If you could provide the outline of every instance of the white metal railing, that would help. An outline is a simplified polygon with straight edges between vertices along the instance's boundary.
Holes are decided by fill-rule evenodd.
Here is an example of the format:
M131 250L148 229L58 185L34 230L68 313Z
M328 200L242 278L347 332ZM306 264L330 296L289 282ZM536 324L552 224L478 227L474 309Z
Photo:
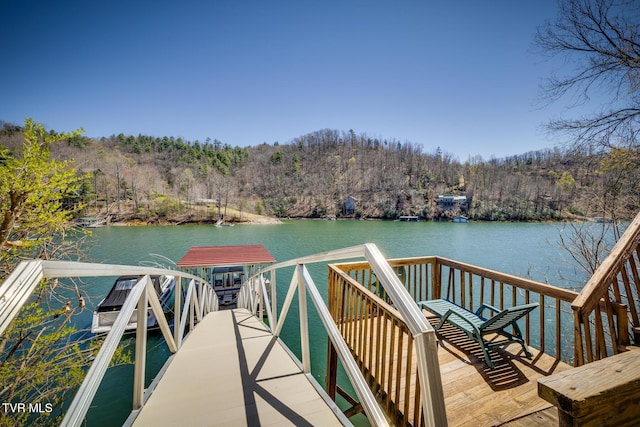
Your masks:
M203 279L183 272L158 268L56 261L26 261L19 264L12 274L0 285L0 335L4 331L43 278L115 276L129 274L142 276L129 295L64 418L62 426L80 426L134 310L138 307L134 380L133 413L145 404L144 382L146 359L146 322L141 320L149 303L157 320L161 331L171 352L176 352L182 345L188 321L190 332L206 313L218 310L217 297L212 287ZM443 426L447 424L437 353L435 332L375 245L366 244L294 259L269 266L250 278L243 286L238 296L238 306L250 309L256 315L266 314L274 336L279 337L294 296L298 292L303 371L311 379L310 349L306 297L308 293L370 421L374 425L388 425L387 421L335 324L305 264L363 257L367 259L405 321L415 340L418 359L418 375L424 391L421 395L426 425ZM174 331L172 335L149 277L149 275L175 275L176 281L174 293ZM277 314L275 271L292 265L295 269L281 311ZM264 273L271 273L271 295L268 294ZM188 281L183 302L183 280Z
M57 261L34 260L21 262L0 286L0 336L9 325L43 278L90 277L129 275L138 275L142 277L130 292L78 391L75 396L61 424L65 426L81 426L86 414L130 319L137 307L137 320L134 376L133 411L140 409L145 403L144 385L146 361L146 322L147 308L149 304L169 349L173 354L181 347L188 320L191 331L207 312L218 310L218 300L214 290L204 279L179 271L148 267ZM175 277L174 302L174 331L173 336L149 275L170 275ZM182 302L182 280L188 280L185 301ZM179 318L179 327L175 325Z
M316 309L370 422L374 425L387 425L388 421L382 412L355 361L346 343L341 335L305 265L311 263L326 262L351 258L366 258L378 278L390 296L408 327L416 344L419 382L423 391L421 397L426 426L446 426L447 422L437 350L436 332L426 319L408 292L375 245L366 244L294 259L269 266L245 282L238 297L238 306L249 309L256 315L265 309L269 316L269 326L275 336L279 336L297 289L299 301L300 333L303 371L308 374L310 370L310 356L306 301L307 292ZM280 268L295 266L295 270L292 278L279 317L276 321L275 279L271 283L274 308L270 307L269 296L265 285L264 274L274 272Z

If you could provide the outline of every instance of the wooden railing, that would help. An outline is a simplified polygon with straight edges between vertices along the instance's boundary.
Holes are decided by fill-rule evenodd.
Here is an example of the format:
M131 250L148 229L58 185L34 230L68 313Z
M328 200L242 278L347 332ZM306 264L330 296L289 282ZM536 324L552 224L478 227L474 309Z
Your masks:
M421 409L421 393L416 373L416 360L413 337L399 313L382 299L365 289L349 276L330 265L329 280L329 310L341 334L354 355L367 383L385 411L391 417L393 425L424 425L424 415ZM335 351L330 343L327 371L327 391L334 399L337 392L348 399L347 394L338 388L336 376L337 368L337 359Z
M638 214L611 251L609 255L592 276L572 304L574 319L575 341L575 365L581 365L619 353L631 344L640 345L640 304L639 300L640 288L640 214Z
M527 343L559 360L570 362L573 357L573 346L571 304L578 294L573 291L475 266L440 257L433 256L427 257L389 260L389 264L394 268L399 278L416 301L441 298L446 298L472 311L484 304L489 304L502 309L516 305L537 302L541 305L538 310L525 318L523 330ZM350 276L357 284L387 303L392 302L383 288L379 286L375 276L366 263L350 263L332 267ZM329 280L329 290L335 285Z
M329 266L329 310L362 370L370 386L389 414L393 415L395 425L422 425L422 415L418 405L421 391L415 372L416 358L412 338L393 305L392 300L366 261ZM388 260L390 266L415 301L446 298L473 311L484 303L501 308L533 302L541 304L538 312L527 316L523 330L528 343L558 360L569 361L573 355L571 303L578 294L573 291L443 258L433 256L429 257ZM331 363L336 363L330 359L327 372L331 372Z

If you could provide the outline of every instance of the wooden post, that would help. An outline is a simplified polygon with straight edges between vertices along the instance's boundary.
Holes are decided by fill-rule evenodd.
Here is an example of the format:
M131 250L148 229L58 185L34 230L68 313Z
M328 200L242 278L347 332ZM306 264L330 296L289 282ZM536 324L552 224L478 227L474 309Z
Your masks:
M326 389L327 393L334 402L336 398L337 386L337 367L338 357L337 352L330 340L328 340L327 364L326 383Z
M441 281L441 266L439 262L437 257L434 257L434 261L432 265L432 297L434 299L438 299L442 298Z
M581 320L580 312L577 308L573 308L574 312L574 351L574 366L580 366L585 364L583 348L583 342Z
M628 310L628 305L621 303L616 304L617 313L618 345L620 347L627 347L630 343L630 339L628 325L629 327Z

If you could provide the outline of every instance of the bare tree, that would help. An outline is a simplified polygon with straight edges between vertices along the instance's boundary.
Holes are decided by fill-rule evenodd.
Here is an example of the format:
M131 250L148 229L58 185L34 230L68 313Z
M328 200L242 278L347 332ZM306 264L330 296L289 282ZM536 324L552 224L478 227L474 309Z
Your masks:
M558 19L538 29L536 43L545 53L564 56L567 64L572 64L573 68L563 76L555 75L549 78L544 88L544 94L552 102L569 94L576 95L576 103L586 103L599 91L610 97L606 105L599 106L596 112L584 118L552 121L550 129L568 132L573 136L572 142L577 146L595 144L607 150L614 147L639 148L637 139L640 123L640 3L632 0L561 0Z
M574 65L564 76L553 76L547 80L544 93L551 102L573 94L577 103L586 105L596 95L603 100L590 115L580 118L551 121L550 130L567 133L571 138L570 146L579 151L597 149L602 155L598 168L601 173L608 175L608 184L602 186L598 198L603 201L602 212L614 220L613 229L614 236L620 236L620 226L617 221L620 205L629 206L629 202L637 199L637 195L640 191L636 174L629 172L637 169L640 146L637 139L640 128L640 3L633 0L560 0L558 20L550 22L538 30L536 44L548 54L565 56L565 63ZM603 259L602 251L606 252L605 237L608 233L606 227L579 227L575 226L560 236L560 246L568 250L575 262L587 273L592 274ZM566 186L576 184L565 178Z

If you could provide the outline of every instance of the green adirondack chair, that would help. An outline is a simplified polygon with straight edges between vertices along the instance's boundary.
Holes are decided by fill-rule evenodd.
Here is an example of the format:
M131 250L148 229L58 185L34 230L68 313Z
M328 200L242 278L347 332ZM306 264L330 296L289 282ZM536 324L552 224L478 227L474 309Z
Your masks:
M528 358L533 357L525 342L517 322L540 304L535 303L516 306L500 310L487 304L483 304L474 312L445 299L437 299L428 301L419 301L418 305L436 315L441 319L435 330L439 330L446 322L465 332L469 338L479 343L482 349L487 365L491 368L495 366L488 353L490 349L514 342L521 343L524 352ZM498 334L505 339L494 341L486 341L483 337L489 334ZM497 314L490 318L486 318L481 315L485 309L492 311Z

